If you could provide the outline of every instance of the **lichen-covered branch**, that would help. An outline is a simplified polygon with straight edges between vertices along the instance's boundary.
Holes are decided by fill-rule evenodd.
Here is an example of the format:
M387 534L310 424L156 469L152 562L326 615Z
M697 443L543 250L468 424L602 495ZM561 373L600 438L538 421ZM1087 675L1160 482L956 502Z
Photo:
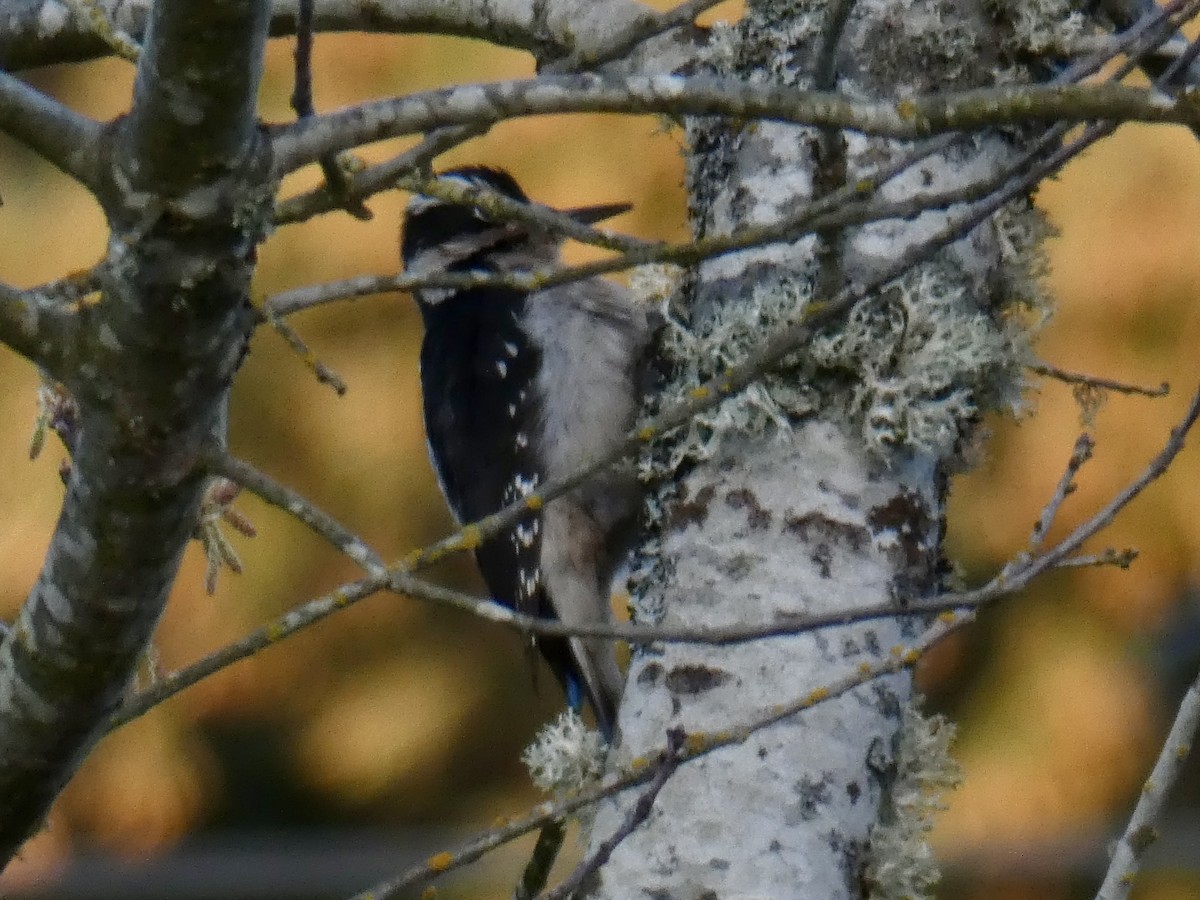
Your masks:
M138 658L162 611L184 548L195 527L206 479L200 460L208 447L222 442L227 391L255 320L247 297L255 247L265 230L272 202L267 145L259 138L254 109L268 25L266 0L157 0L145 34L131 114L105 131L96 157L103 162L95 188L112 230L108 261L99 269L100 302L78 304L78 335L70 363L58 373L78 405L80 427L62 511L41 573L0 652L0 860L7 861L44 819L47 809L121 702Z

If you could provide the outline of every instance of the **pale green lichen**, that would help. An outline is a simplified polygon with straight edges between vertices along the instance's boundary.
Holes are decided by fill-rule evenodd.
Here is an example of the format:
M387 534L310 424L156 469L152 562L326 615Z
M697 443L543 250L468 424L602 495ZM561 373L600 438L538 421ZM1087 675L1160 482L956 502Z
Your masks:
M989 4L997 20L1007 25L1007 37L1004 43L1005 49L1017 55L1056 55L1069 53L1088 32L1089 26L1078 0L990 0Z
M999 286L1005 295L998 300L1000 306L1020 305L1035 315L1037 320L1029 326L1035 331L1044 324L1052 307L1052 302L1046 288L1046 282L1050 269L1049 257L1046 249L1047 241L1057 236L1059 232L1040 209L1025 202L1019 201L1007 204L994 215L991 222L998 246L1000 259Z
M945 808L943 795L961 784L961 769L949 750L955 735L955 727L941 715L925 716L915 706L904 710L897 742L895 779L891 786L884 816L872 829L864 880L870 887L869 900L921 900L930 896L940 877L940 870L928 839L936 813Z
M823 0L787 0L787 2L751 3L743 17L735 22L716 22L710 28L708 37L697 61L714 74L736 75L754 84L781 83L798 85L809 75L810 49L813 41L821 35L827 18L827 8Z
M991 305L995 298L975 298L958 268L943 257L913 269L884 289L881 297L860 302L845 323L818 337L810 347L811 357L820 369L852 373L846 388L848 419L859 430L867 447L882 459L899 450L911 450L945 459L952 456L969 427L987 410L1003 408L1016 412L1021 406L1022 366L1029 357L1027 325Z
M819 411L858 431L870 452L886 461L896 452L916 452L946 459L954 456L963 438L987 411L1003 409L1016 414L1022 408L1023 366L1031 358L1030 341L1049 305L1041 286L1046 264L1040 247L1046 229L1041 214L1027 210L1003 211L994 228L999 259L985 296L977 296L980 280L967 277L950 253L912 269L877 294L859 303L844 321L834 324L798 352L791 365L767 373L746 390L696 415L663 445L664 451L643 460L642 473L647 478L675 471L684 461L712 459L730 435L785 435L794 423ZM811 298L810 279L802 275L785 282L759 282L741 300L724 304L696 326L669 314L661 350L675 371L663 394L666 401L682 401L696 385L744 363L762 344L765 336L799 323Z
M533 783L543 791L559 795L582 788L592 783L603 775L607 747L599 732L588 728L574 710L567 710L555 720L545 725L523 753L521 759L528 769Z
M692 327L669 309L662 344L663 357L674 367L673 378L663 391L664 406L683 401L695 386L745 362L749 355L762 347L764 336L799 321L811 296L808 279L795 279L782 284L759 284L741 301L721 305L702 324ZM699 412L666 443L667 455L643 460L643 475L650 476L657 472L673 471L685 460L700 460L715 457L725 437L734 434L763 435L788 431L791 417L811 413L815 408L815 395L792 375L772 372L750 386L713 407Z

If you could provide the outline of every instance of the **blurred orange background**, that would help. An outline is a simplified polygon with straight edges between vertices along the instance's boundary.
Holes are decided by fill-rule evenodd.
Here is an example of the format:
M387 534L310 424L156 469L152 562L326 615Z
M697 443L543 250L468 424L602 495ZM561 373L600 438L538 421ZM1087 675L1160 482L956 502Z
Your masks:
M533 695L519 638L499 627L407 599L379 595L192 688L99 744L2 885L49 885L78 853L105 852L137 861L161 854L199 834L252 829L406 828L465 833L538 800L517 760L522 747L562 702L548 677ZM1130 571L1082 570L1045 578L1035 589L985 614L977 628L942 647L920 672L924 688L961 725L958 752L967 776L934 836L952 874L943 896L985 898L1086 896L1095 882L1054 866L1074 853L1094 855L1132 805L1185 683L1200 665L1200 528L1200 459L1194 446L1091 549L1137 547L1142 555ZM1051 538L1089 514L1140 471L1162 444L1200 378L1200 145L1184 128L1125 127L1041 189L1039 201L1062 232L1050 248L1058 310L1039 342L1042 358L1063 367L1174 389L1166 400L1108 396L1095 417L1098 447ZM297 316L291 322L350 387L345 398L318 384L273 332L262 328L234 389L232 450L329 510L390 559L442 535L450 525L426 460L416 377L420 321L408 296L392 295L338 304ZM509 168L537 200L560 206L630 199L637 209L614 224L642 237L680 239L686 235L679 135L652 118L574 116L513 121L451 153L440 165L482 162ZM192 546L156 640L158 665L170 672L239 637L280 612L356 576L355 568L296 523L251 497L238 504L259 528L256 540L234 536L246 573L222 573L215 597L205 595L203 556ZM1046 381L1031 392L1032 412L1019 422L996 420L975 471L954 481L950 521L950 554L977 581L1019 550L1070 453L1082 417L1069 387ZM0 278L27 287L92 265L102 256L106 234L102 216L87 194L18 146L0 137ZM453 38L326 36L316 41L314 74L317 109L452 83L530 76L529 56ZM10 476L0 481L0 614L11 619L38 573L61 500L57 444L27 462L38 380L30 365L3 353L0 452ZM279 230L262 249L254 298L309 283L397 270L397 223L406 197L393 191L370 200L376 220L364 224L340 213ZM32 83L89 115L109 119L128 107L132 67L108 61L26 73ZM264 119L288 121L292 43L273 40L261 96ZM1155 867L1137 894L1144 898L1200 898L1199 838L1190 863ZM1200 777L1196 765L1173 814L1196 830L1200 816ZM460 562L435 572L448 583L476 589L474 572ZM511 883L521 854L511 853L493 870ZM381 161L406 142L367 147L362 156ZM285 183L285 196L317 183L307 171Z

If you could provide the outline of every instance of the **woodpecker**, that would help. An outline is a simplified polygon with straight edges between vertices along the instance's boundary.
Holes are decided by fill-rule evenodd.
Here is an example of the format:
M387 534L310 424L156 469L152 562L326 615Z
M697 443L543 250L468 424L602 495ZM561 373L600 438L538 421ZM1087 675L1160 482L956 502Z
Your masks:
M544 482L573 474L616 448L635 420L645 352L653 331L650 318L622 287L598 277L533 292L491 286L462 289L431 287L413 290L426 328L419 358L424 418L430 456L447 503L459 523L474 521L536 491ZM493 599L521 612L577 624L611 622L610 591L614 570L628 541L640 494L630 469L610 467L475 549L478 565ZM415 276L449 272L505 273L545 268L559 262L562 238L542 230L489 217L482 209L417 195L407 205L400 249L406 272ZM576 711L587 699L603 732L611 742L623 680L611 639L534 638ZM442 175L528 203L528 198L510 174L498 169L466 166ZM627 203L567 210L576 221L591 224L629 210Z

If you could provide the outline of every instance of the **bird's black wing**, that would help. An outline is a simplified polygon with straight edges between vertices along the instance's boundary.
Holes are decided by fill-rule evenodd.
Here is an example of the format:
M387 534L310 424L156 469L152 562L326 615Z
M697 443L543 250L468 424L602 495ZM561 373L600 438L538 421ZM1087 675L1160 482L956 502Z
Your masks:
M516 321L523 304L519 294L494 290L462 291L426 312L426 337L420 354L425 423L430 452L444 495L458 519L464 523L480 519L538 488L542 478L535 445L534 386L540 356L530 344ZM480 569L494 599L528 614L541 613L540 517L533 513L513 528L484 543L476 551Z
M420 357L426 431L431 455L443 493L460 523L475 521L540 488L544 476L537 450L536 380L541 356L518 325L521 303L497 301L499 291L463 291L425 311L426 337ZM492 598L525 614L556 619L541 573L542 515L532 511L523 521L476 547L475 556ZM534 641L574 705L586 695L607 735L612 735L612 717L602 698L595 696L565 638L541 637ZM473 309L456 305L474 303Z

